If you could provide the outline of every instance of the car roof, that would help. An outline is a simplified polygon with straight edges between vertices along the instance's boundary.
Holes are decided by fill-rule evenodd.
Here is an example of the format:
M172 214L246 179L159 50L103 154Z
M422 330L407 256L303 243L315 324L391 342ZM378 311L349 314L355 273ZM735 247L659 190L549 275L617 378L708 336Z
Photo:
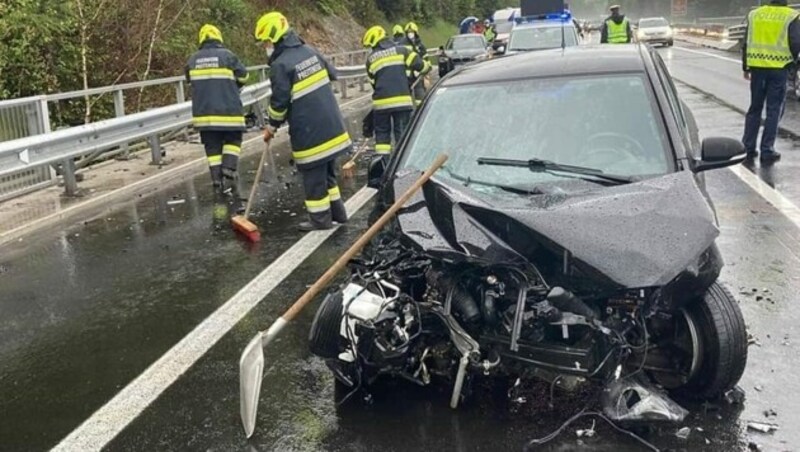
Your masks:
M525 22L527 23L516 24L512 30L525 29L546 28L557 27L574 28L574 25L572 21L564 22L552 20L540 20L542 21Z
M636 43L624 45L601 45L579 46L531 52L525 52L504 57L496 58L468 66L442 81L442 86L467 85L506 80L546 77L577 76L616 72L646 72L644 58L649 58L647 48Z

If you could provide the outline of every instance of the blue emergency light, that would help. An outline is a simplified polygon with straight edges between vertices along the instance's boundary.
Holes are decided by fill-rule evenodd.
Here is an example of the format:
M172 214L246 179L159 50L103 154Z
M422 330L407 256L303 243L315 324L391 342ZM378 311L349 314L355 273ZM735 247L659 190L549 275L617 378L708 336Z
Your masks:
M539 15L519 17L514 17L514 21L517 25L528 23L532 23L544 21L554 21L567 23L572 21L572 16L570 10L565 10L559 13L552 13Z

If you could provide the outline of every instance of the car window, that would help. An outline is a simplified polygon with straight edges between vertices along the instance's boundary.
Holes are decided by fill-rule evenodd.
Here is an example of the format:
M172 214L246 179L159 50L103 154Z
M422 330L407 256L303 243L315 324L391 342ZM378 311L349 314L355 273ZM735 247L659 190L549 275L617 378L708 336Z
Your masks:
M455 38L451 39L448 43L447 50L468 50L481 49L485 48L485 43L484 39L480 36L476 36L472 37L467 37Z
M569 47L578 45L576 34L573 27L558 27L539 27L535 28L520 28L513 31L510 38L509 46L509 50L524 51L558 48L562 46L562 36L566 46Z
M420 121L412 133L400 167L426 168L439 153L446 152L451 155L446 170L462 178L500 181L521 184L563 180L563 176L531 172L526 169L478 166L478 157L488 157L526 160L536 158L563 164L595 168L614 175L648 177L669 173L671 166L664 129L653 99L641 74L588 77L565 77L523 80L440 88L433 93Z
M655 19L644 19L640 20L639 25L640 29L641 28L668 27L670 22L663 18L657 18Z

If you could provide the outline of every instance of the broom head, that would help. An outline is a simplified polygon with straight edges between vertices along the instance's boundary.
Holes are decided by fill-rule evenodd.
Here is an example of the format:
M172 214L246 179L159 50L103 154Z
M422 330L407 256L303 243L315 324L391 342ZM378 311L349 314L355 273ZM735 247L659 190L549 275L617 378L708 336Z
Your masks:
M259 230L257 226L242 215L236 215L231 218L231 223L234 230L249 241L254 243L259 242L261 238Z

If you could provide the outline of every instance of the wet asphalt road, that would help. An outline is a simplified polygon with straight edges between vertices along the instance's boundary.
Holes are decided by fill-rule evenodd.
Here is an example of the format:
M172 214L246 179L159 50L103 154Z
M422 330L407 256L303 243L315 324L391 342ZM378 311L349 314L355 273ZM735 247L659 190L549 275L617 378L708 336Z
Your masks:
M249 249L232 237L225 221L213 220L215 205L202 177L126 205L117 214L46 237L0 261L0 409L0 450L41 450L53 446L300 237L291 228L302 212L299 189L285 169L280 184L272 174L270 189L262 205L280 205L258 215L266 240L259 249ZM547 434L584 405L557 393L555 411L531 401L527 406L510 406L490 391L478 391L471 403L456 412L447 408L448 388L421 389L400 384L374 393L372 403L360 403L338 411L333 404L332 378L322 364L305 349L312 308L271 347L256 436L245 442L238 416L238 356L249 339L285 309L363 229L366 212L362 211L229 333L108 446L108 450L458 450L519 450L526 440ZM800 229L726 169L707 175L708 187L717 207L722 231L719 243L727 264L722 279L738 297L756 344L750 347L750 362L741 384L748 396L745 406L697 407L684 425L696 428L686 442L674 438L675 426L661 426L645 434L658 447L689 450L745 450L751 440L770 450L800 450L800 384L793 375L799 363L800 335L795 308L800 290ZM680 50L662 51L675 76L733 106L743 94L736 85L740 70L730 62ZM742 115L683 85L681 94L696 114L703 135L740 136ZM775 167L752 169L796 204L800 204L797 171L800 155L789 135L778 144L786 159ZM590 450L640 450L636 444L601 426ZM764 410L775 410L781 429L770 436L745 431L747 420L765 421ZM573 429L590 427L591 421L582 421L553 443L551 450L573 450L577 445ZM784 126L800 128L798 106L789 104ZM167 205L174 198L187 200L184 204Z

